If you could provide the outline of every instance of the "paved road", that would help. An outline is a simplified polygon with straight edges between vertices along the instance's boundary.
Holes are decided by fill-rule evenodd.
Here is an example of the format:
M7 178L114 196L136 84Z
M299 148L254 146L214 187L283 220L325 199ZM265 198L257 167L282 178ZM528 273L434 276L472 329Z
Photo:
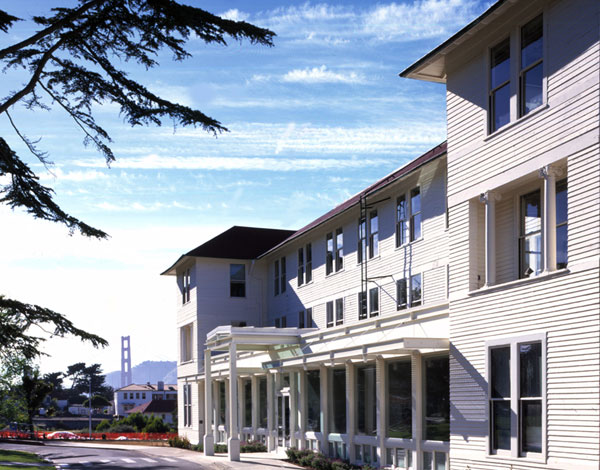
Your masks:
M73 446L63 443L40 445L29 445L1 443L0 449L20 450L35 453L53 463L57 469L72 469L91 468L103 470L138 468L149 469L176 469L193 470L216 468L213 466L206 466L176 457L171 457L138 450L133 447L129 449L117 449L113 448Z

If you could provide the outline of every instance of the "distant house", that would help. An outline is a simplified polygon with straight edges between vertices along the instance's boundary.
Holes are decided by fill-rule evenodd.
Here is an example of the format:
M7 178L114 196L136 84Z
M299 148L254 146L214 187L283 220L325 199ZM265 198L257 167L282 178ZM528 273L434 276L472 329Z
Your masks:
M133 409L149 402L154 401L164 400L177 402L177 385L173 384L165 384L160 381L156 384L131 384L116 390L114 393L115 415L125 417L132 413Z
M174 424L174 415L177 411L177 399L159 399L157 400L152 400L129 410L127 414L140 413L148 417L156 416L162 419L164 423L170 424Z

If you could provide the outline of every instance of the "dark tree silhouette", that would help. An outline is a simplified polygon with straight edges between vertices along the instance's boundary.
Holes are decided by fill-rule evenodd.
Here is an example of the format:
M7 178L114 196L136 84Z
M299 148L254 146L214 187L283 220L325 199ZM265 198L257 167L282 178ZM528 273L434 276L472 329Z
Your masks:
M36 16L32 19L40 28L38 32L24 40L0 50L0 58L5 72L26 70L29 78L20 89L14 90L0 101L0 114L5 114L15 131L13 139L21 139L32 154L46 166L51 165L47 155L37 147L38 142L21 133L10 115L11 107L19 103L32 110L57 106L65 111L81 131L86 145L91 144L101 153L109 166L116 158L110 147L111 137L95 120L92 112L94 104L117 103L122 117L132 126L153 124L160 125L168 117L176 125L199 127L216 135L227 130L220 122L199 111L164 99L148 90L144 85L131 79L116 64L134 61L147 69L157 66L158 51L169 50L177 61L192 57L185 47L189 37L197 37L208 43L227 45L226 38L269 46L273 45L274 32L244 22L223 19L199 8L183 5L173 0L79 0L74 8L53 8L49 16ZM27 164L10 146L8 136L0 136L0 177L9 178L9 183L0 187L0 202L15 208L23 208L34 217L65 224L71 233L77 231L87 237L106 238L107 234L64 212L53 200L53 190L40 184L37 176ZM15 340L26 355L33 356L41 339L28 336L18 328L32 324L49 324L54 326L54 335L72 334L90 342L97 347L107 343L98 337L77 329L63 316L50 310L0 297L0 350ZM0 31L7 32L20 19L0 9Z

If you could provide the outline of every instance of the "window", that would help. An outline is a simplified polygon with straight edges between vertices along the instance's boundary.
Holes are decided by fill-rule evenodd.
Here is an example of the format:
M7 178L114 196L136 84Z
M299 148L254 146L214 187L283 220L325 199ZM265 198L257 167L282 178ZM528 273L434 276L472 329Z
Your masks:
M414 241L420 238L422 233L421 228L422 217L421 216L421 205L420 188L417 187L412 190L410 194L411 196L410 208L411 212L410 223L410 242Z
M369 290L369 316L372 317L377 316L379 312L379 287L374 287Z
M243 400L244 404L243 425L245 427L252 427L252 384L251 380L244 380L243 385L243 393L244 395Z
M274 295L276 296L279 294L280 290L279 291L280 285L280 277L279 260L275 260L274 265Z
M424 382L425 396L424 422L423 429L423 439L441 441L449 441L450 433L449 378L449 356L441 356L424 358L423 363L425 383Z
M301 328L305 328L304 313L304 311L300 311L298 315L298 327Z
M543 26L542 15L539 15L521 28L521 33L520 37L521 41L520 74L519 80L520 86L520 108L519 115L523 116L543 104Z
M377 399L376 390L376 369L375 365L369 365L357 368L357 432L361 434L370 435L376 435L377 430L376 423L376 403Z
M230 297L246 297L245 282L245 264L230 264Z
M274 324L276 328L280 328L281 326L281 322L280 318L276 318L274 321Z
M366 234L366 222L365 218L360 218L358 225L358 251L357 249L358 257L358 264L366 260L366 251L367 247Z
M338 272L343 268L343 232L342 228L338 228L335 232L326 233L326 275L331 274L333 271Z
M556 230L556 263L558 269L566 268L568 260L568 214L567 191L567 179L556 182L556 221L557 225Z
M370 212L369 217L369 258L377 257L379 253L379 245L378 222L378 215L376 210Z
M182 277L182 304L184 304L190 301L190 293L191 277L191 273L189 268L183 272Z
M281 293L285 293L287 284L286 275L286 258L282 256L280 264L281 270L280 275Z
M186 362L192 360L192 339L193 337L192 332L192 328L193 324L191 323L180 328L180 362ZM131 394L131 398L133 398L133 394Z
M299 286L303 285L304 281L304 252L302 247L298 249L298 265L297 280L298 286Z
M408 215L406 198L403 194L397 198L396 217L396 247L399 247L403 245L407 242Z
M489 423L490 427L489 442L491 453L508 452L514 457L542 453L544 439L545 379L544 369L545 343L542 335L532 335L525 338L488 342L489 412ZM511 436L518 436L518 450L511 447ZM511 420L512 415L516 416L516 420Z
M388 402L387 437L412 439L412 398L411 365L410 361L402 361L400 362L391 362L387 364L388 382L387 398Z
M492 133L508 123L510 120L510 40L507 38L491 49L490 54L489 117L489 132Z
M141 395L142 399L144 399L145 401L146 397L146 393L142 393Z
M320 406L320 370L311 370L306 372L307 386L307 431L321 432Z
M184 421L184 427L188 427L192 426L192 397L191 384L184 384L183 389L183 399L184 405L183 409Z
M312 246L310 243L306 245L305 254L306 252L305 277L305 283L307 283L311 282L312 278Z
M330 301L326 303L326 326L328 327L332 327L334 323L333 317L334 313L334 308L333 301Z
M407 279L400 279L396 281L396 287L397 291L396 295L397 303L397 310L406 309L408 306L408 302Z
M287 326L287 318L285 315L281 317L281 328L286 328Z
M140 393L138 392L136 392L136 399L139 399L140 397Z
M335 300L335 325L339 325L343 324L344 316L344 303L343 298L340 298Z
M308 328L312 328L313 326L312 312L312 308L307 308L306 311L306 327Z
M520 226L519 249L519 278L525 278L530 276L540 274L542 267L542 231L540 191L538 190L520 197Z
M422 280L421 274L412 275L409 280L405 279L400 279L396 281L397 297L397 310L405 309L408 307L415 307L422 304Z
M329 408L329 412L330 432L334 433L345 434L347 430L346 427L346 373L345 369L333 369L331 373L331 393L331 405Z
M421 274L416 274L410 277L410 303L411 307L418 306L422 304L422 289Z
M368 318L367 317L368 308L367 303L367 297L366 292L362 291L358 293L358 300L359 316L359 320Z
M260 428L267 428L268 423L267 416L267 381L266 377L259 377L258 381L259 397L259 414L258 418Z

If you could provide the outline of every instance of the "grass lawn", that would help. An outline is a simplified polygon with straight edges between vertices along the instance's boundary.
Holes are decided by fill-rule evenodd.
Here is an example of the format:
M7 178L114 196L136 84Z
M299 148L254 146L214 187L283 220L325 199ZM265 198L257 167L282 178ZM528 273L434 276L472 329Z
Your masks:
M13 470L16 468L14 466L10 466L2 465L2 462L9 462L28 463L32 464L37 463L44 464L44 460L32 453L17 451L0 449L0 470ZM38 469L51 470L56 467L50 466L27 466L26 469Z

